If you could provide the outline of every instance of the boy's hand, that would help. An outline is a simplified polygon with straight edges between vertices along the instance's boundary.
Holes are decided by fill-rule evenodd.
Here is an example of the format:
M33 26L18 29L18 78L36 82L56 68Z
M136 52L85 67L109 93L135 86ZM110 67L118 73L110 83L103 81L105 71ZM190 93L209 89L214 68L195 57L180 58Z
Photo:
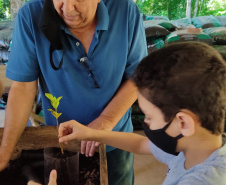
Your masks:
M41 185L41 184L36 182L32 180L31 180L26 184L29 185Z
M48 185L57 185L57 174L56 170L52 170L50 174L49 182Z
M83 125L74 120L70 120L72 121L65 122L60 124L59 129L59 142L62 143L67 143L72 140L84 140L89 139L91 129L86 126Z
M57 181L56 183L57 178L57 174L56 170L52 170L50 174L49 181L48 185L57 185ZM38 183L31 180L26 184L29 185L42 185Z

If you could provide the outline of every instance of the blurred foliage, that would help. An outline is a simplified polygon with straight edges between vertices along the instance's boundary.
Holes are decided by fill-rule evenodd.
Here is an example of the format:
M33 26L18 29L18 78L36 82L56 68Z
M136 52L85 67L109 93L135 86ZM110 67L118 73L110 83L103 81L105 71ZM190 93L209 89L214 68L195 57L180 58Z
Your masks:
M0 20L3 20L9 18L9 15L6 14L9 13L10 5L10 1L8 0L0 0Z
M186 15L186 10L187 0L137 0L136 2L141 12L148 15L168 16L171 20L175 19L184 18ZM226 15L226 1L224 0L198 0L199 2L198 7L197 16L210 15L218 16L219 15ZM0 20L9 19L10 19L10 0L0 0ZM193 18L194 14L195 4L196 0L191 0L192 4L191 5L191 15ZM25 0L26 2L30 0Z
M147 15L149 15L168 16L170 20L178 19L186 17L186 10L187 0L137 0L136 3L138 6L141 12ZM226 15L226 1L224 0L198 0L198 4L197 15L195 16L211 15L217 16L220 15ZM191 0L191 17L193 17L194 16L195 6L196 0Z

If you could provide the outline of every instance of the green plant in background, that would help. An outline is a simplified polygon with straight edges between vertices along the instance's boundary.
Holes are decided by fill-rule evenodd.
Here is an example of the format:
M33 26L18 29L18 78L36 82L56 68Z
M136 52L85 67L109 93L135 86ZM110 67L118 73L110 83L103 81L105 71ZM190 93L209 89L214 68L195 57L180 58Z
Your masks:
M136 3L139 8L141 13L148 15L165 16L166 16L171 20L179 19L182 18L186 17L186 14L187 0L137 0ZM226 1L224 0L191 0L191 17L198 16L211 15L215 16L222 15L226 15Z
M0 20L5 20L10 19L10 0L0 0Z
M136 3L138 6L141 12L147 15L151 15L166 16L170 19L172 20L176 19L183 18L186 16L186 10L187 0L137 0ZM226 15L226 1L224 0L191 0L191 17L196 16L212 15L215 16L222 15ZM0 0L0 20L3 20L10 19L10 0ZM25 0L25 2L29 1L30 0ZM198 5L196 11L196 5Z
M48 109L48 111L50 111L52 115L56 118L57 127L58 133L59 131L59 126L58 119L61 115L63 113L58 113L57 110L58 107L61 99L63 97L61 96L57 98L51 94L49 93L45 93L45 96L50 100L51 104L54 109L55 110L51 109ZM64 154L63 147L63 145L59 143L61 150L62 154Z
M201 14L206 15L216 15L214 16L226 15L226 1L224 0L210 0L207 4L207 5L204 9L203 7L203 12L201 12Z

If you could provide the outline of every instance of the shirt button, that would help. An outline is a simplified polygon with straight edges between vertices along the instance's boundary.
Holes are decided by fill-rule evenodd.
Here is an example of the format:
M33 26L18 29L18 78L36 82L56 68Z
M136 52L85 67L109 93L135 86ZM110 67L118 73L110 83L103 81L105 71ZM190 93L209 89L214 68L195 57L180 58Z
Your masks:
M82 63L86 60L83 58L81 58L80 61Z
M76 46L79 46L81 44L78 42L76 42Z

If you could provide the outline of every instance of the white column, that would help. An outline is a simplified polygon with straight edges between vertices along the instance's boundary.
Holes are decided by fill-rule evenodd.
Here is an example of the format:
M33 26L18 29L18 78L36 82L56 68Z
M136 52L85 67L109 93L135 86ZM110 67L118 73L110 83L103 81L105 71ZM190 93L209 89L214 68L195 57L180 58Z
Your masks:
M10 8L11 16L11 20L14 20L16 16L18 11L20 8L25 2L25 0L10 0Z

